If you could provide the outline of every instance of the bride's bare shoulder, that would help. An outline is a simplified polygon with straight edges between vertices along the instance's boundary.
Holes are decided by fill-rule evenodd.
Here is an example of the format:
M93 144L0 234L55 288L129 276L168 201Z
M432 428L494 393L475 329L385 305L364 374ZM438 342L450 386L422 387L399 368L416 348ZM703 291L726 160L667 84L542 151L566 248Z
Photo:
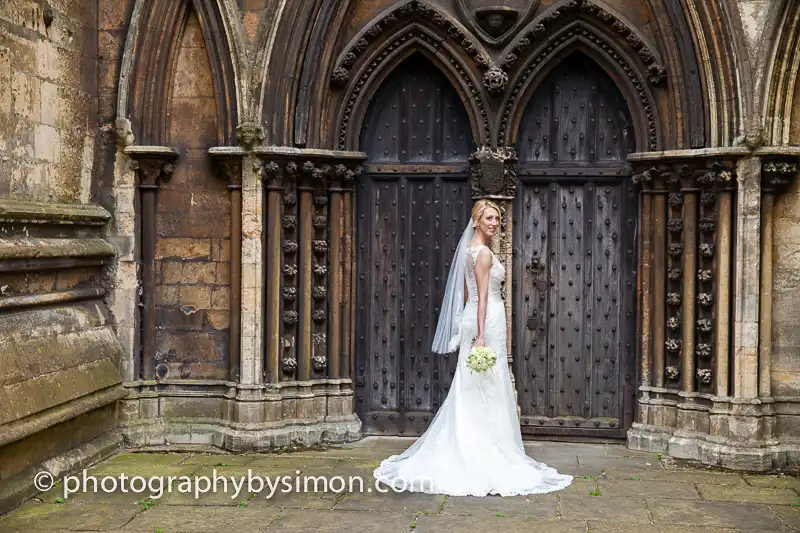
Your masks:
M493 254L490 248L484 245L479 245L476 250L475 255L475 260L476 266L487 268L491 267L493 260Z

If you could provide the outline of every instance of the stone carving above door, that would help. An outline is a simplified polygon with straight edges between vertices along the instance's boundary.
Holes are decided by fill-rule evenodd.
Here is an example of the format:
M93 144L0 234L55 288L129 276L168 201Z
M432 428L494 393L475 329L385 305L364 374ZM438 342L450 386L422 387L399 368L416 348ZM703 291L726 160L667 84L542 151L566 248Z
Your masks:
M463 20L481 40L490 45L502 45L515 34L515 30L519 29L531 19L541 0L458 0L457 4Z

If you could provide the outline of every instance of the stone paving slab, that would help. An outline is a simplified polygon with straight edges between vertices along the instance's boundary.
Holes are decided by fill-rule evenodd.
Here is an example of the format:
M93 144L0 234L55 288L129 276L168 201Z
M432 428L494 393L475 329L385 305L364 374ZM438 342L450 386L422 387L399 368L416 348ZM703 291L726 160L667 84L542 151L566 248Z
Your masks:
M796 504L800 505L800 495L795 490L787 488L776 488L738 485L736 486L723 486L708 484L697 484L697 488L705 500L715 500L733 502L744 502L789 505Z
M610 521L650 523L650 516L644 499L631 497L621 501L616 498L584 496L579 497L573 496L560 497L560 510L563 517L570 520L586 520L602 518Z
M244 533L259 532L265 531L276 518L279 513L279 508L256 507L234 508L207 506L209 507L156 506L149 510L139 513L118 532L121 533L152 533L159 529L164 533L218 533L224 531L236 531Z
M790 530L785 522L770 506L761 504L750 504L714 501L694 501L658 499L649 499L647 503L656 525L680 525L713 526L741 529L745 531L760 530L785 532Z
M632 476L627 480L616 480L606 479L598 480L598 488L601 495L606 497L617 498L640 497L669 498L691 500L700 499L700 495L697 490L696 485L691 483L664 481L644 481ZM722 486L723 490L730 488Z
M220 476L286 476L293 480L313 475L309 490L285 492L285 484L270 494L269 487L251 491L247 486L233 499L233 488L196 496L174 491L148 502L142 493L78 493L59 503L64 487L56 487L0 518L0 532L65 533L69 531L100 531L110 533L179 533L219 531L271 533L275 531L324 533L361 532L459 532L464 531L570 533L800 533L800 479L791 476L745 475L677 463L656 454L629 451L623 446L540 442L526 443L526 451L534 458L575 476L572 486L556 493L505 498L489 496L483 498L370 491L375 485L371 475L382 459L405 450L414 439L367 439L331 450L309 450L297 453L232 455L208 453L208 449L170 453L122 453L88 470L94 476L211 476L214 470ZM314 490L313 478L339 476L347 483L350 476L359 476L364 484L354 492L340 492L323 484Z
M556 518L558 514L558 497L553 494L506 497L448 497L441 511L442 515L469 515L481 517L502 515L508 517Z
M618 522L596 521L588 520L587 531L594 533L742 533L742 530L728 528L706 527L678 526L650 525L644 525L640 523L624 523ZM755 533L749 531L746 533Z
M335 511L308 513L297 511L281 512L278 518L271 522L266 529L266 533L342 533L347 532L370 533L409 533L416 514L409 512L402 513L392 512L381 513L380 517L371 512L357 511Z
M0 517L0 531L7 533L14 531L27 531L55 530L65 528L87 530L117 529L122 527L143 510L141 506L131 505L85 504L76 503L54 504L30 501L11 513Z
M586 525L584 521L549 520L536 518L484 516L479 517L428 515L420 515L415 522L414 533L459 533L472 532L507 533L586 533Z

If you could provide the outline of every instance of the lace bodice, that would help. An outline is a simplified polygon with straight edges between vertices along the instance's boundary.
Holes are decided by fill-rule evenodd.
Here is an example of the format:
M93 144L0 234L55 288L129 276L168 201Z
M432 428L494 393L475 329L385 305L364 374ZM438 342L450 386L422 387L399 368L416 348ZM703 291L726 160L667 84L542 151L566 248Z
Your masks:
M493 252L486 245L479 245L467 248L467 263L465 272L468 294L468 304L478 302L478 290L475 269L478 254L482 248L487 248L492 254L492 264L489 271L488 298L489 301L498 300L502 300L501 293L501 283L505 277L505 268Z

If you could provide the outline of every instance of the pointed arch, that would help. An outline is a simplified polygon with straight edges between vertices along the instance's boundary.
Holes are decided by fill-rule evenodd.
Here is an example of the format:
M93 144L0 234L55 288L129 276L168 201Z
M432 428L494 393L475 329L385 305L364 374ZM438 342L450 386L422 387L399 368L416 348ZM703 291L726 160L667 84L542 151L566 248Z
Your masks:
M516 138L523 111L530 97L554 66L575 51L580 51L600 66L616 84L623 96L633 119L637 151L654 151L662 148L662 133L653 96L646 82L646 75L637 67L633 58L582 20L575 20L562 28L529 56L530 60L520 69L511 83L512 89L502 105L498 135L498 145L504 145Z
M223 144L234 144L237 122L247 99L246 95L239 94L238 74L246 65L243 42L237 26L232 24L229 0L164 0L152 2L137 0L126 41L119 81L117 111L118 118L130 118L137 144L163 145L166 141L168 126L168 106L179 44L192 10L198 15L211 67L217 105L218 127L218 143Z
M764 134L765 142L770 145L786 145L790 142L792 111L795 106L793 102L800 69L800 48L797 44L800 39L800 2L783 2L778 15L768 35L773 45L766 53L768 54L763 74L763 88L762 115L764 119Z
M336 120L336 145L338 150L357 150L359 136L368 105L378 88L397 65L414 53L421 53L442 72L457 91L462 102L467 111L474 140L478 144L487 143L491 137L491 129L485 104L486 96L483 92L482 86L450 46L421 25L414 23L394 34L387 39L384 47L376 51L365 60L364 64L347 86Z
M478 40L459 22L448 13L437 6L421 0L405 0L384 11L368 24L349 41L337 58L331 76L332 83L341 86L349 80L349 70L366 51L384 43L384 34L388 31L401 31L413 24L427 28L430 33L443 41L448 40L459 50L464 57L471 57L475 64L482 68L490 67L491 60L490 55Z

